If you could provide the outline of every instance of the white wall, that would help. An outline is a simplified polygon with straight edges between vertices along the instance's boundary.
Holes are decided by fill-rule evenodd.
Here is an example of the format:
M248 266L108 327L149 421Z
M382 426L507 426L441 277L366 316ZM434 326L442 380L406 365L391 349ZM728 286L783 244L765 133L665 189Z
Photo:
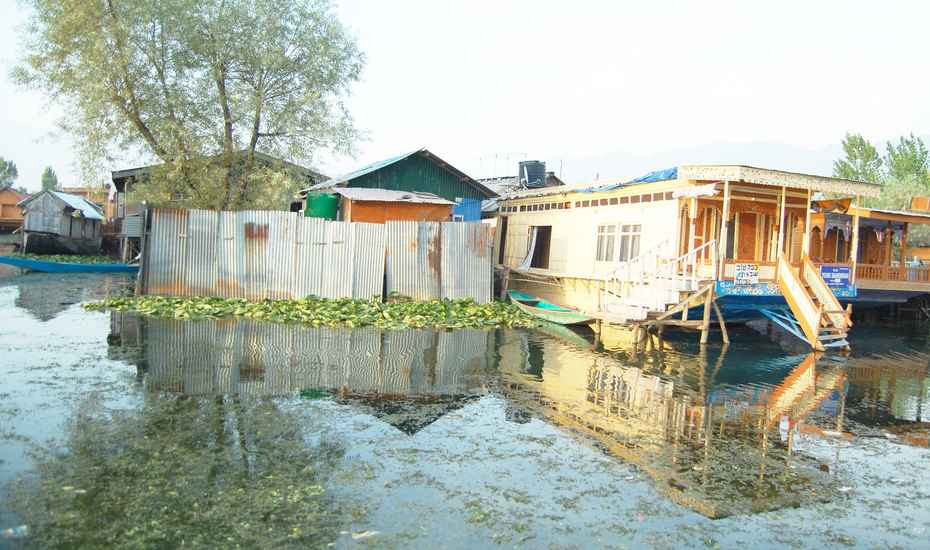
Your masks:
M644 252L658 245L667 239L669 243L663 249L664 256L675 256L677 249L676 238L678 234L678 200L671 199L645 203L601 206L530 212L517 212L500 214L508 217L508 228L505 246L505 265L516 268L525 258L528 245L529 227L534 226L552 225L552 235L549 268L549 272L586 277L600 278L617 265L596 261L597 226L607 224L641 224L640 253ZM615 242L615 251L619 249L619 234ZM577 198L572 196L572 206Z

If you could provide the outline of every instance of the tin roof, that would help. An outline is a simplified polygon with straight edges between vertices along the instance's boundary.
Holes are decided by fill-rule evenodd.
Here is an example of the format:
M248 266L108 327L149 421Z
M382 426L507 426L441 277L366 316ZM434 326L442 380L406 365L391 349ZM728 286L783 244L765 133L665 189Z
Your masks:
M43 194L48 193L63 201L67 206L81 212L83 217L89 219L103 220L104 218L98 207L91 202L80 196L56 191L44 191L32 195L20 202L18 206L23 207L27 205Z
M338 194L350 200L357 201L398 202L434 204L447 204L452 205L456 203L442 198L432 193L400 191L374 188L335 188L330 192Z
M464 183L476 189L489 198L497 195L494 191L438 157L425 148L421 148L416 150L405 153L364 166L352 172L333 178L300 191L301 195L309 191L318 191L331 189L336 187L343 186L350 181L381 169L390 165L404 160L415 155L421 155L435 162L456 176Z

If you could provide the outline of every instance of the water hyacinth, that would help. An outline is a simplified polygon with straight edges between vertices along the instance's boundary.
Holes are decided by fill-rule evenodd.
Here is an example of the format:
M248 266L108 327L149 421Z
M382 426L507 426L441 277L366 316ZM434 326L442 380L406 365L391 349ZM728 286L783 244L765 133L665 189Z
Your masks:
M40 261L64 263L99 264L117 263L114 259L106 256L94 255L53 255L37 254L21 253L14 256L25 259Z
M487 304L478 304L472 300L391 301L386 303L374 300L345 299L325 299L312 296L297 300L266 300L255 302L239 299L228 299L209 297L190 297L139 296L135 297L112 298L83 305L85 309L129 311L151 316L179 319L199 319L236 317L277 322L306 324L311 326L348 327L372 326L390 329L413 328L434 328L445 329L511 327L527 327L536 325L534 319L512 304L494 301Z

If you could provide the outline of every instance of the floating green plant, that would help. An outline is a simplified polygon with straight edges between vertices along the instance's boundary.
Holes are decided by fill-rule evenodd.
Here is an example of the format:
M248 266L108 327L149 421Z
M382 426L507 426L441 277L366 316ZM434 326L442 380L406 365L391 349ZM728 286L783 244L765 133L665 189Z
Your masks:
M32 260L51 262L68 263L96 264L107 263L116 263L114 259L106 256L94 255L55 255L33 254L15 254L16 257Z
M387 303L354 299L325 299L312 296L297 300L266 300L255 302L239 299L228 299L208 297L190 297L140 296L116 298L85 304L85 309L129 311L152 316L180 319L199 319L232 317L332 327L356 327L373 326L381 328L439 328L444 329L536 326L534 319L512 304L497 301L479 305L472 300L391 301Z

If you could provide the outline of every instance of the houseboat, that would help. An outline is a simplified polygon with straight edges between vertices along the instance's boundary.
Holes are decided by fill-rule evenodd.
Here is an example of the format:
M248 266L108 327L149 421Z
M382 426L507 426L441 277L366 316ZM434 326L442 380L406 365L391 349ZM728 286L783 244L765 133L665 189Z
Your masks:
M886 234L902 233L908 223L930 221L927 217L867 209L859 204L862 198L879 196L879 184L736 165L687 165L659 171L631 181L606 181L589 185L527 191L504 196L499 213L496 259L509 288L538 296L550 302L582 309L610 322L623 323L663 320L702 329L702 342L706 342L713 304L720 324L766 317L810 344L813 349L847 348L846 334L851 325L849 304L858 298L858 289L897 292L897 281L915 277L912 291L930 292L930 282L919 285L923 270L894 269ZM813 202L815 195L848 197L833 204ZM873 238L885 243L882 255L876 256ZM693 321L694 310L703 305L702 319ZM887 232L880 237L872 237L876 225Z

